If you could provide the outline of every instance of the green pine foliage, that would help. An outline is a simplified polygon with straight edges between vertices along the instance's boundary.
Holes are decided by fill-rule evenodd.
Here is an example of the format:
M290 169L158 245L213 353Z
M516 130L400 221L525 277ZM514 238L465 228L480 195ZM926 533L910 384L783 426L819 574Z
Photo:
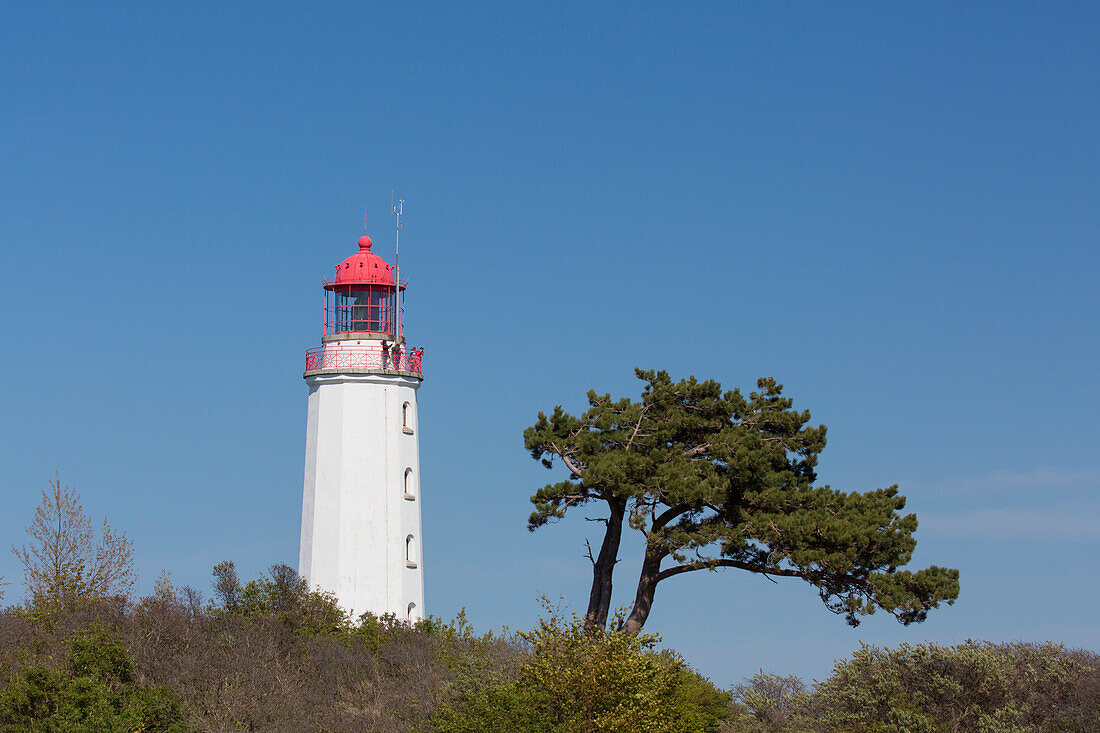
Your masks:
M593 586L587 618L590 625L604 626L610 605L611 582L623 524L645 535L645 551L634 604L623 629L635 633L645 624L658 583L682 573L728 567L778 577L799 577L815 587L829 611L843 615L851 626L878 608L891 613L903 624L923 621L931 609L954 602L959 592L958 571L935 566L915 571L903 570L916 548L917 516L902 513L906 503L895 485L862 493L815 485L817 457L825 445L825 426L811 426L809 411L797 411L774 379L764 377L747 397L738 390L724 391L718 381L672 380L666 372L635 371L645 384L639 401L588 392L589 410L576 417L557 406L549 416L543 413L524 433L526 448L549 469L560 461L570 478L543 486L531 498L535 508L527 523L531 531L564 517L569 510L594 505L607 529L598 556L593 558Z

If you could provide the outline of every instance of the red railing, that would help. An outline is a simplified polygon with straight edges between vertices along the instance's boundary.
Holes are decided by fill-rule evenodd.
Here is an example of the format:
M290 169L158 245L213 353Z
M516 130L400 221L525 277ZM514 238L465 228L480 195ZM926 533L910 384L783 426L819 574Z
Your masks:
M389 347L360 345L352 346L337 346L331 344L306 351L306 371L329 369L384 369L404 371L420 374L422 361L423 349L412 349L405 347Z

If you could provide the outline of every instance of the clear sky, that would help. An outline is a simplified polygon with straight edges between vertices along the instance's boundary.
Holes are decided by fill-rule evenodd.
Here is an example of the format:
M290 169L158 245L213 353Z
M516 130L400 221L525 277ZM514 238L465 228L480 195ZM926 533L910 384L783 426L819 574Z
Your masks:
M250 577L277 561L297 564L305 426L304 352L321 338L322 275L355 249L365 212L377 252L392 259L391 186L407 201L401 267L409 281L407 335L426 349L419 411L427 611L449 618L463 606L479 628L532 626L545 593L583 612L590 578L582 540L597 527L578 518L528 534L529 495L551 475L524 452L521 433L541 409L583 410L586 390L637 396L635 365L745 388L771 374L830 431L820 481L860 492L898 482L921 521L915 562L960 568L961 600L908 629L879 613L854 630L826 611L809 585L726 573L685 575L661 585L648 627L723 686L763 668L818 679L861 643L1026 639L1100 649L1098 394L1097 251L1100 229L1100 5L1095 3L791 4L444 4L31 3L0 7L0 344L0 574L12 581L6 601L19 600L21 569L11 554L54 472L81 492L86 510L129 534L147 593L161 570L208 592L211 566L230 558ZM632 599L637 543L624 546L616 606Z

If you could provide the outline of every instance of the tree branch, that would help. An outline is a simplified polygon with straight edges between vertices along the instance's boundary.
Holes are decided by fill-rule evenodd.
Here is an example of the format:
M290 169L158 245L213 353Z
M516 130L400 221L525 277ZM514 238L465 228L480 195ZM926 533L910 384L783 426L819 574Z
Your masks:
M767 575L772 575L783 577L804 577L804 572L751 564L729 559L722 558L680 565L661 571L658 576L658 581L683 573L718 567L731 567Z
M631 436L626 443L625 450L629 451L633 443L633 442L639 431L645 414L651 405L647 404L640 411L638 419Z
M713 446L708 442L703 444L695 446L683 452L684 457L691 458L704 454Z
M662 528L667 525L669 521L691 509L689 504L679 504L671 507L653 519L650 531L654 531Z
M583 469L578 466L566 453L558 448L556 444L551 444L551 447L554 451L562 460L566 467L570 470L572 474L583 479Z

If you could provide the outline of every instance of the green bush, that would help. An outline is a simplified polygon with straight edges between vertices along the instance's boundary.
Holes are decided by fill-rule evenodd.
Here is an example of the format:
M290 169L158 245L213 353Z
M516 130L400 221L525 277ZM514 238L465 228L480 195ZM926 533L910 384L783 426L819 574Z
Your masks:
M1057 644L998 644L971 641L955 646L905 644L890 650L865 645L849 659L838 663L830 677L811 691L797 678L761 673L733 689L736 712L724 730L733 733L964 733L1085 733L1100 730L1100 657L1090 652L1069 649Z
M1100 666L1096 655L1053 644L967 642L956 646L904 644L892 650L864 646L835 667L833 674L813 694L812 707L820 729L830 731L922 733L926 731L972 731L976 733L1034 733L1100 730L1100 702L1097 698Z
M656 637L626 635L599 629L585 629L582 620L576 617L566 623L554 615L531 632L519 635L529 644L529 654L513 680L502 680L488 687L460 689L452 703L442 706L433 720L433 730L442 733L460 733L485 730L623 733L703 733L716 730L721 720L729 713L729 696L692 671L680 658L670 652L655 652Z
M208 610L216 614L233 614L239 617L268 617L277 619L296 633L306 635L331 634L347 629L349 620L332 593L311 591L306 580L290 567L281 563L272 565L267 574L241 585L234 563L227 560L214 568L216 604L212 604ZM169 584L159 596L166 600L179 602Z
M0 696L0 728L5 730L35 732L97 733L138 731L187 731L178 702L167 690L157 687L144 687L134 682L132 660L115 638L100 629L92 629L72 637L69 644L67 664L54 669L38 664L30 664L9 680Z
M432 719L430 730L440 733L557 733L568 730L561 724L551 721L547 712L550 702L544 691L533 689L513 679L509 682L501 681L489 686L476 686L460 689L449 702L438 707Z

